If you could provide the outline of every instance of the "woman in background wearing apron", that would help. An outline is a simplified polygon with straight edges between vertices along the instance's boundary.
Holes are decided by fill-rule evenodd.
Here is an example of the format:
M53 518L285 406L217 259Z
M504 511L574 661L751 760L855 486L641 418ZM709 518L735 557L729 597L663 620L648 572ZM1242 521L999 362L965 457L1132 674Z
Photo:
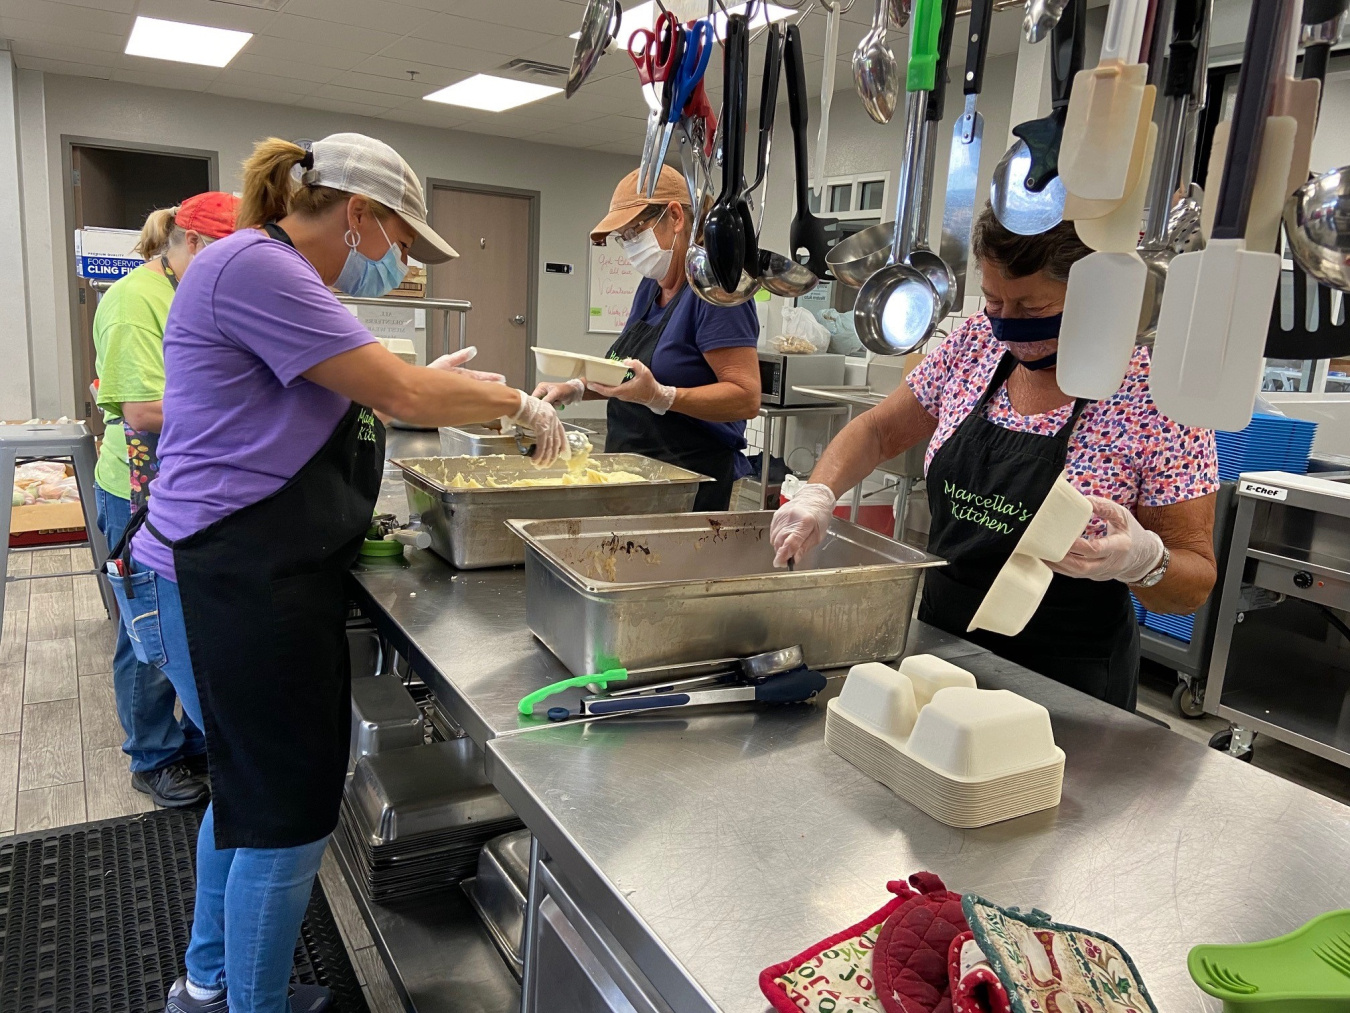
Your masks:
M1136 347L1125 380L1113 396L1097 403L1073 398L1059 390L1055 376L1057 339L1070 266L1089 252L1066 222L1039 236L1019 236L1004 230L987 206L976 221L973 238L986 305L926 357L882 404L858 417L832 442L804 488L776 514L771 531L778 566L803 557L822 541L838 496L857 485L880 463L926 442L926 480L931 517L928 549L949 563L927 573L918 618L1058 681L1128 710L1135 706L1139 663L1139 638L1130 592L1152 612L1192 613L1208 596L1216 577L1212 538L1217 469L1213 432L1179 425L1159 413L1148 392L1149 349ZM1015 637L966 629L977 607L1059 475L1063 473L1092 503L1094 519L1063 560L1050 565L1057 573L1031 622Z
M626 363L633 376L614 387L578 380L539 384L534 395L561 406L589 398L608 398L606 452L640 454L715 478L701 487L693 508L700 511L727 510L734 481L752 472L743 451L746 420L757 416L761 403L757 347L760 323L753 303L721 308L701 301L686 282L685 265L693 219L686 182L675 168L664 166L652 199L638 193L636 169L620 182L611 199L610 210L590 234L595 246L617 238L628 261L644 277L636 292L626 326L605 354Z
M164 340L167 379L159 473L147 512L134 519L108 567L137 656L168 674L190 716L204 728L213 793L198 839L196 903L185 976L169 992L168 1013L318 1013L332 998L319 986L288 986L296 938L327 838L336 824L346 767L351 717L344 580L370 522L382 474L385 434L377 412L431 427L510 417L535 434L540 464L550 463L566 445L554 408L517 390L454 369L409 366L384 349L330 292L329 285L354 296L381 296L401 283L409 255L434 265L456 254L428 225L421 182L393 148L361 134L336 134L303 148L276 138L260 143L244 167L238 232L202 251L177 291Z

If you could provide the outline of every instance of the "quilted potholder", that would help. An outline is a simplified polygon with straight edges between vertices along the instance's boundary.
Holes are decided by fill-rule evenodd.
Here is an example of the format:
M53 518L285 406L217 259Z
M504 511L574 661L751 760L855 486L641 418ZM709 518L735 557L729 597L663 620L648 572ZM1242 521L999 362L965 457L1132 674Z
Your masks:
M913 891L904 881L890 881L886 887L895 896L879 910L789 959L763 970L759 978L761 990L778 1013L883 1013L873 982L873 955L882 926L888 916L913 896Z
M1002 908L970 893L964 897L964 912L973 936L1004 989L1013 1013L1052 1013L1057 1010L1078 1013L1158 1013L1131 958L1117 942L1092 930L1052 922L1044 912Z
M921 872L910 877L910 882L919 892L907 900L888 917L881 930L873 957L873 972L878 997L885 1013L952 1013L948 958L952 940L968 930L961 896L946 889L940 878L931 873Z

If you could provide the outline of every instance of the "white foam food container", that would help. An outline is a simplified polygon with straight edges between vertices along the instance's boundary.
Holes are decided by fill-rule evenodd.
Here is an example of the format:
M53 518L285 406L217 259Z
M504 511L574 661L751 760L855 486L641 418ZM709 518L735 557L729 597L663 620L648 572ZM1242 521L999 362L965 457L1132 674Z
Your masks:
M536 366L540 373L566 379L579 378L610 386L616 386L623 382L628 372L628 367L620 362L586 354L536 347L532 347L536 360Z
M907 752L929 768L957 778L987 780L1044 766L1056 760L1056 748L1048 712L1043 706L1006 690L983 690L951 686L936 693L929 704L920 711L907 742Z

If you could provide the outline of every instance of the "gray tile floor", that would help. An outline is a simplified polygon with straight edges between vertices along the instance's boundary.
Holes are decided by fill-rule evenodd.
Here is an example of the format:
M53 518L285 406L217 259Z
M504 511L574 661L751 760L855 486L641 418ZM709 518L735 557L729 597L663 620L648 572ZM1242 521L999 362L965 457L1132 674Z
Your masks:
M153 800L132 788L115 707L111 674L115 627L105 613L93 576L23 580L8 585L0 641L0 837L152 810ZM403 1009L342 876L331 857L326 855L320 877L372 1013L396 1013ZM88 567L87 550L52 549L10 553L10 575L68 572Z
M154 804L130 785L113 698L111 664L115 627L105 614L93 577L54 577L9 584L0 645L0 837L150 810ZM403 1009L331 853L325 857L320 877L373 1013L391 1013ZM1350 804L1350 778L1344 768L1263 737L1255 751L1255 765ZM1150 668L1140 688L1140 710L1166 722L1177 733L1204 742L1227 723L1208 716L1192 721L1178 717L1171 709L1168 673ZM10 574L59 573L85 567L86 552L60 549L10 553Z

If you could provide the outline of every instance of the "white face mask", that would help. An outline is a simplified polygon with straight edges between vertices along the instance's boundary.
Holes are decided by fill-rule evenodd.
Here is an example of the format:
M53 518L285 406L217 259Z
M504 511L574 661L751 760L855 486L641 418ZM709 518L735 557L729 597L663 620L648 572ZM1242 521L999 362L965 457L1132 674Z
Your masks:
M665 249L661 247L653 227L644 231L630 242L621 240L621 244L625 257L634 268L646 278L660 281L668 273L673 257L673 249Z

